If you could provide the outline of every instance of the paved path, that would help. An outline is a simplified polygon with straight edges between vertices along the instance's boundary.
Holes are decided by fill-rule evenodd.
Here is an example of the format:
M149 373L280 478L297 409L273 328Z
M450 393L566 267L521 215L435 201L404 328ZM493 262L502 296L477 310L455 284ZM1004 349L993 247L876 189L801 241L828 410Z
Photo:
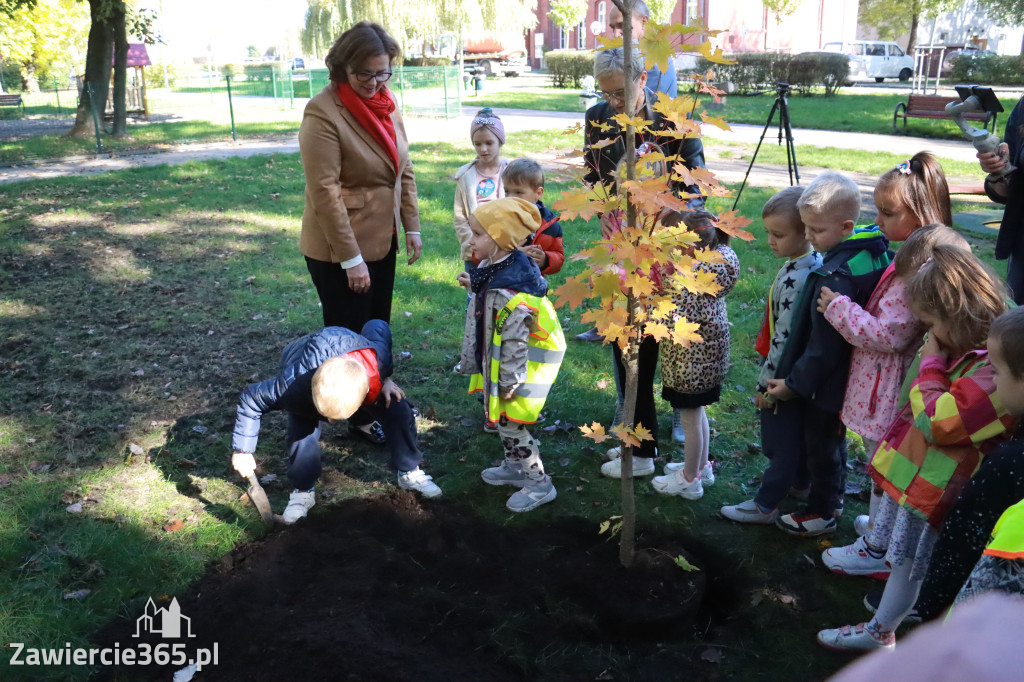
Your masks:
M161 152L141 154L103 154L52 161L0 167L0 184L29 180L93 174L138 167L183 163L196 160L229 158L276 153L293 153L298 151L297 138L293 136L281 139L185 145ZM886 151L909 157L918 151L927 150L942 158L971 162L975 159L975 151L968 141L935 140L898 136L797 129L793 133L798 160L801 147L807 146ZM448 120L413 118L406 119L406 126L412 142L465 140L476 107L463 107L460 118ZM565 128L583 120L583 112L553 112L496 108L509 134L525 130ZM706 144L711 148L716 142L756 144L764 126L734 124L731 131L723 131L711 126L705 126ZM727 182L739 182L747 162L713 158L708 158L714 170ZM778 169L767 169L759 165L751 172L751 181L759 184L780 185ZM777 129L769 131L764 144L776 144ZM801 170L802 180L813 177L813 169ZM786 170L782 169L783 185L789 184Z

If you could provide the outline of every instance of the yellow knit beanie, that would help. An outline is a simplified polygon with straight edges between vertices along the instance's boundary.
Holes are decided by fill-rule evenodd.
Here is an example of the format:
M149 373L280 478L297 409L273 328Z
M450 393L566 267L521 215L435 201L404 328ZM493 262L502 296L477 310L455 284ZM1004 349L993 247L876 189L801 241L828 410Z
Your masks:
M472 214L502 250L511 251L526 237L540 228L541 221L539 211L535 204L517 197L494 200L482 205Z

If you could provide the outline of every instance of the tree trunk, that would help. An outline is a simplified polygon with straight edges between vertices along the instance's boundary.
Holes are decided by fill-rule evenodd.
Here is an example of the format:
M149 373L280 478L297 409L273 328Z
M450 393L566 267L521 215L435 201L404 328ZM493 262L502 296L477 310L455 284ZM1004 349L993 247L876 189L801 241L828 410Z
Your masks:
M913 51L916 45L918 27L920 18L920 12L916 7L912 14L907 48L906 52L911 55L913 55Z
M114 13L111 20L114 26L114 81L112 97L114 106L113 137L124 137L126 133L126 87L128 42L126 26L126 13L124 4L119 2L119 7Z
M102 118L108 94L111 66L111 54L114 37L113 26L103 12L103 0L89 0L91 21L89 35L83 89L73 127L67 134L68 137L85 137L93 133L92 110L95 102L96 116ZM90 85L92 92L91 97L89 91Z
M622 527L620 533L619 561L625 567L630 567L635 557L636 508L633 475L633 447L622 447L621 454ZM635 117L635 75L631 66L633 49L631 22L636 0L612 0L623 15L623 48L625 73L624 86L624 96L626 100L626 115L631 118ZM622 423L630 427L634 425L638 374L638 355L640 342L643 337L631 338L623 357L626 385ZM630 124L625 128L626 156L626 174L628 180L634 180L636 159L634 127ZM636 209L626 196L626 229L636 227ZM627 328L632 328L636 323L636 298L632 295L628 296L629 315Z

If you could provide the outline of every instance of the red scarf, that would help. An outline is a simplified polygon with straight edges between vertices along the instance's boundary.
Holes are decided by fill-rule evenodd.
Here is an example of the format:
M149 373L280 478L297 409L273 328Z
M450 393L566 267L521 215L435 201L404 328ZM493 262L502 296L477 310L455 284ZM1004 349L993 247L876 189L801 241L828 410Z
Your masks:
M397 176L399 172L399 163L397 145L397 139L394 123L390 116L395 110L395 103L386 87L382 87L372 98L366 99L358 95L347 82L338 86L338 94L343 105L352 112L356 119L363 127L387 153L393 162Z

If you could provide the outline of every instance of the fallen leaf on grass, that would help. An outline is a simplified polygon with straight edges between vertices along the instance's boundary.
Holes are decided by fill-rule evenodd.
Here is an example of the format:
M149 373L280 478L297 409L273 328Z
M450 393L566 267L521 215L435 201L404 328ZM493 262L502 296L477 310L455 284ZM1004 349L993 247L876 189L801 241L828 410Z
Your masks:
M86 598L91 593L91 589L81 589L69 592L68 592L63 595L63 600L82 600Z
M130 453L134 455L141 455L144 453L144 449L136 443L129 443L129 449Z
M192 431L196 432L197 433L202 434L206 433L209 429L205 426L201 425L196 425L192 427Z
M163 526L163 527L166 532L176 532L181 530L184 528L184 524L182 520L178 519L173 519Z
M462 419L460 423L462 427L471 427L475 425L475 421L471 419L465 418L467 419Z
M566 457L561 457L563 458L559 458L558 462L560 466L565 467L569 466L571 462L570 458Z
M721 663L723 659L723 655L719 649L713 648L703 650L700 656L702 661L716 664Z
M597 388L601 390L604 390L608 385L608 381L605 379L599 379L596 383Z
M251 504L251 500L248 494L249 493L243 493L239 496L238 500L244 504L246 505Z
M598 681L603 681L614 680L614 676L610 671L606 669L606 670L602 671L599 675L594 678Z
M579 485L575 487L575 491L578 493L583 492L584 488L583 486Z
M179 465L187 467L193 467L197 466L198 462L194 460L184 458L179 461Z
M810 566L808 567L814 568L815 564L814 560L806 553L801 555L801 557L797 558L796 563L799 565Z
M83 507L82 502L77 502L67 506L65 510L69 513L76 514L83 512Z
M458 458L459 463L460 462L464 462L468 459L467 458L466 456L462 456Z
M29 463L28 468L31 472L36 473L43 473L48 472L51 468L51 464L44 464L37 461L33 461Z
M12 480L9 474L0 474L0 489L6 488L10 485Z
M62 492L61 497L62 502L66 505L70 505L74 503L80 499L80 494L70 490L66 490Z
M259 479L261 484L267 484L276 481L278 477L276 474L271 473L264 476Z

